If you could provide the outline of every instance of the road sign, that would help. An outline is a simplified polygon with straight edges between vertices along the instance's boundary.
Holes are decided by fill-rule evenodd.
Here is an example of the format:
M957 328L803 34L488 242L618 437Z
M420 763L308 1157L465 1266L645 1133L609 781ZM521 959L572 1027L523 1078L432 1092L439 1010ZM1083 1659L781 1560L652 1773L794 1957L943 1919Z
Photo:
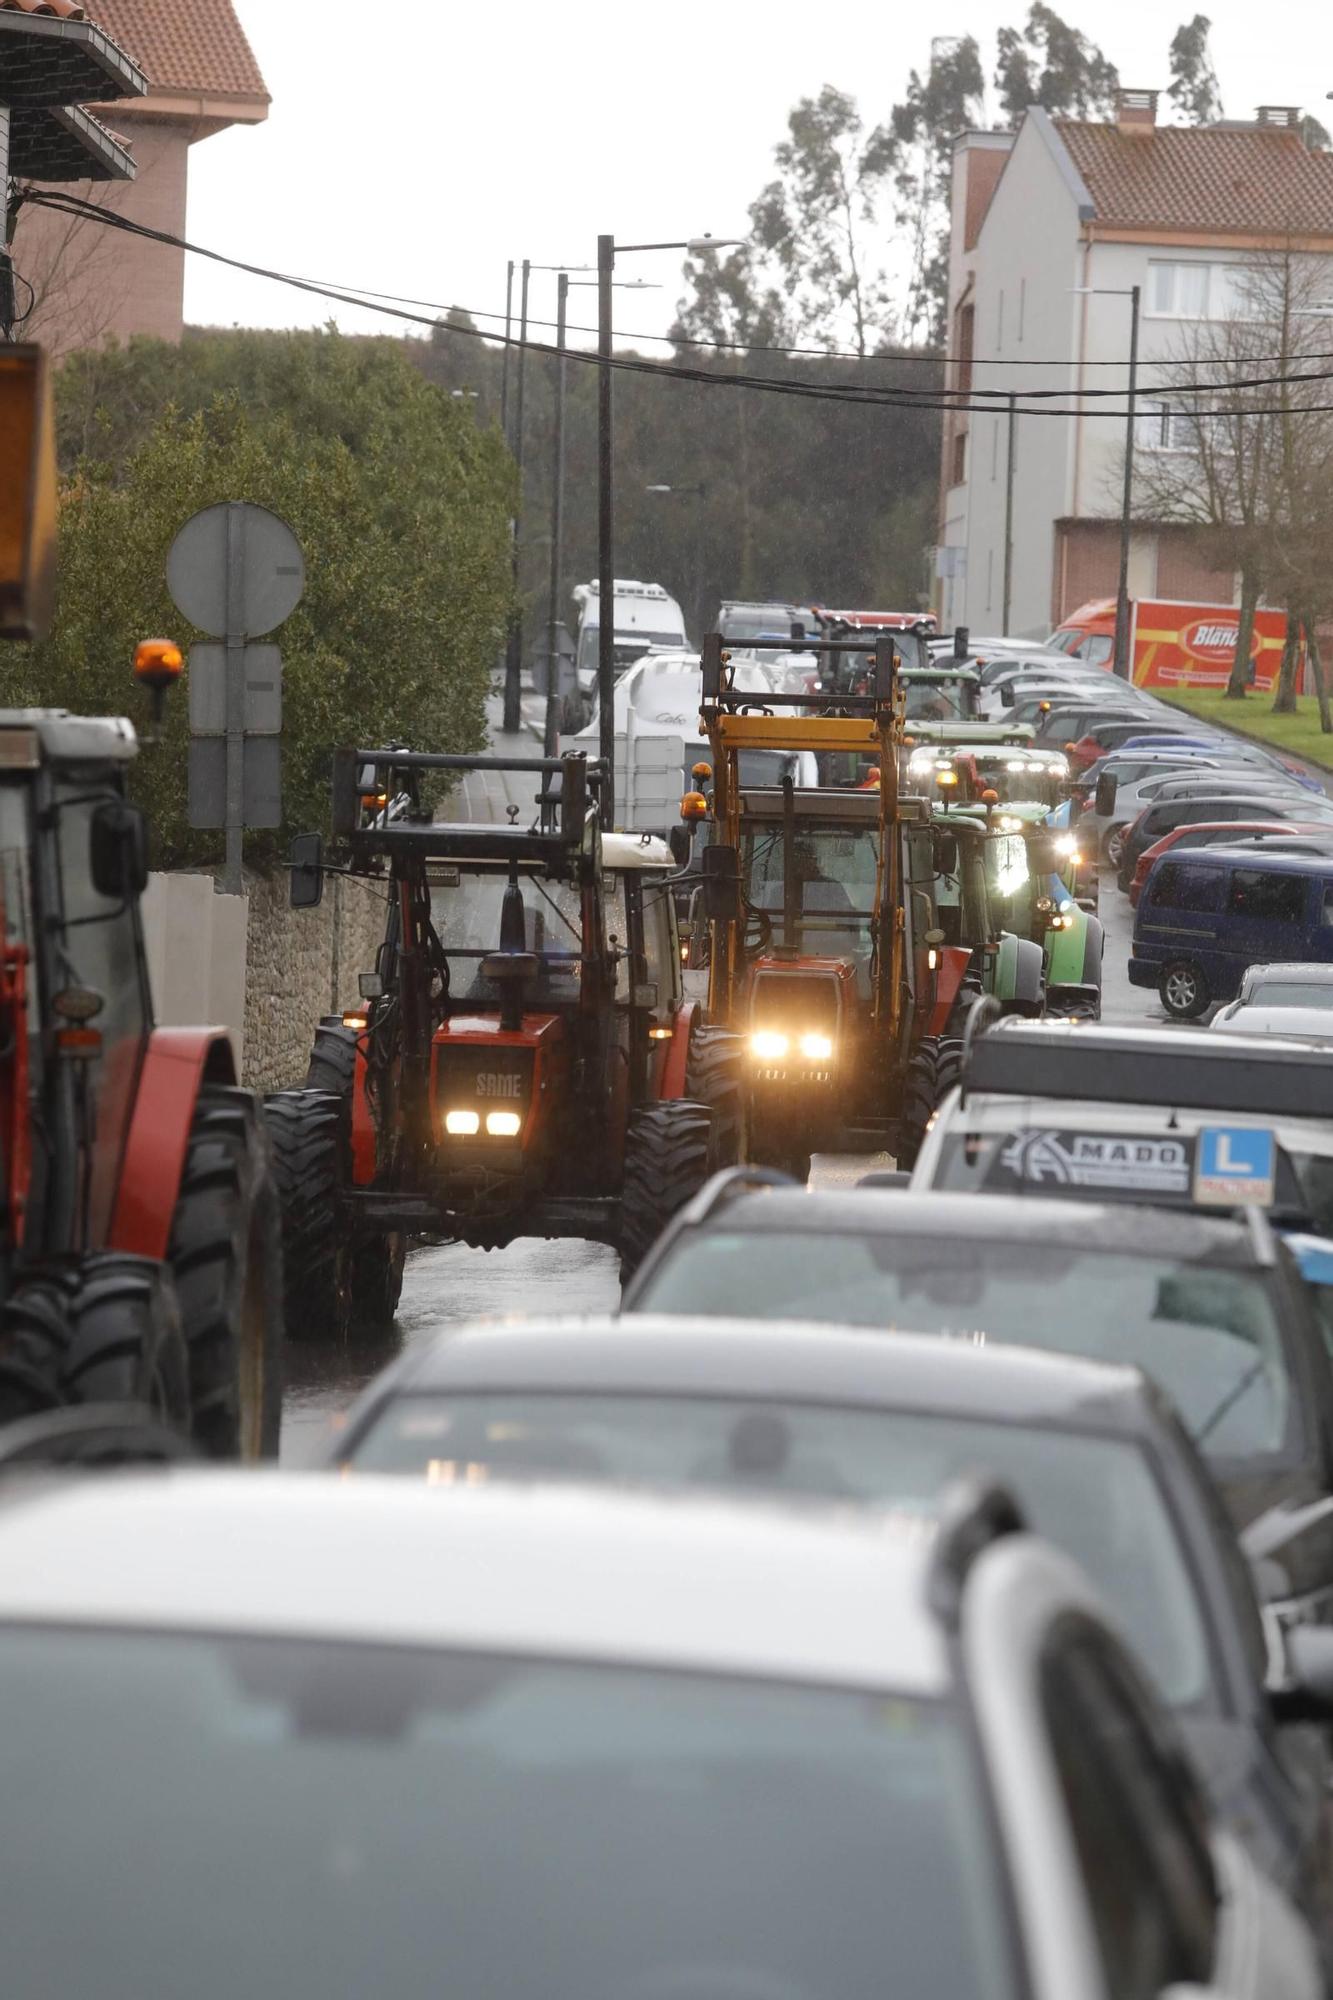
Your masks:
M1276 1145L1272 1131L1244 1126L1203 1128L1199 1134L1196 1148L1194 1198L1200 1205L1273 1205L1276 1176Z
M286 619L300 601L304 588L304 562L299 542L287 524L270 510L250 503L236 502L215 505L194 515L177 534L167 558L167 584L174 603L192 625L218 639L238 634L250 640L268 634ZM236 586L234 603L229 602L229 584ZM239 567L239 578L232 574L233 566Z
M279 735L282 725L282 660L279 646L260 642L243 647L244 698L244 729L246 736ZM190 730L194 737L225 735L227 726L226 646L208 641L190 648L188 677Z
M243 825L257 829L277 828L282 822L281 778L281 745L278 735L249 736L243 740L242 759L241 812ZM189 783L188 816L190 826L197 829L215 829L227 826L228 788L228 741L225 735L195 736L189 747L188 779Z

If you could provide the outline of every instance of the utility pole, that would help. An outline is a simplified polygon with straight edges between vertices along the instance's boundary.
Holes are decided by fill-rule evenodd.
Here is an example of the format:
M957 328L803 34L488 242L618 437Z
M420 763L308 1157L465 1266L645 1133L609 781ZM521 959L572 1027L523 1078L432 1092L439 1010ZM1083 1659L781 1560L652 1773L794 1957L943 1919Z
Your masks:
M1116 610L1114 670L1117 675L1132 682L1133 672L1129 587L1129 562L1131 541L1139 327L1141 291L1137 284L1128 291L1131 301L1131 327L1129 361L1129 380L1124 467L1119 571Z
M1013 550L1013 518L1016 442L1016 396L1011 393L1008 397L1008 419L1005 514L1002 621L1001 629L1004 636L1010 636Z
M547 686L544 732L544 755L549 758L557 755L559 730L560 590L563 562L564 424L567 362L565 352L569 275L563 270L558 275L556 342L557 346L550 559L548 603L548 647Z
M610 234L598 235L598 575L599 582L598 653L599 755L602 762L601 817L604 828L614 827L614 624L615 612L613 534L612 426L612 292L615 257L614 237Z
M531 264L524 258L521 269L519 353L518 357L514 451L517 470L517 493L512 532L512 575L514 598L506 659L503 713L503 728L508 733L517 733L521 727L521 671L523 644L523 619L520 589L520 567L523 497L524 447L524 408L529 287Z
M509 424L508 420L512 322L512 299L515 264L512 259L507 264L505 328L502 363L501 402L501 424L502 434L508 442Z

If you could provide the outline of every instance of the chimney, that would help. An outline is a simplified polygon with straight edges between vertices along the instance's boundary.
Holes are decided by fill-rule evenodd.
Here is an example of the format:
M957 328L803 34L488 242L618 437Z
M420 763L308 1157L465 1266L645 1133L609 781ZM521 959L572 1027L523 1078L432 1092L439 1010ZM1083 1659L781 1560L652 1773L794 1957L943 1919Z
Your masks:
M1128 136L1152 135L1156 125L1158 92L1154 90L1119 88L1116 94L1116 123L1120 134Z
M1299 132L1302 125L1302 114L1299 107L1293 106L1260 105L1256 112L1256 124L1261 129Z

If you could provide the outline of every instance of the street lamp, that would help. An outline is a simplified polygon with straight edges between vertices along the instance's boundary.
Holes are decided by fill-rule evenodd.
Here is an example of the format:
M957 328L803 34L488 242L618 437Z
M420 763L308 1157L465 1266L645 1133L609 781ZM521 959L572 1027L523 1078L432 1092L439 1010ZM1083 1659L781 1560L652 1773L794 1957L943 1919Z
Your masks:
M741 246L741 239L715 239L705 236L678 241L618 245L611 233L598 236L598 529L599 635L598 664L599 752L604 768L602 787L602 824L608 828L614 825L614 557L612 443L612 344L611 295L617 254L683 251L694 253Z
M1099 295L1125 297L1131 300L1131 325L1128 402L1121 523L1121 537L1113 667L1117 676L1132 680L1129 603L1129 563L1131 532L1133 467L1135 436L1138 352L1141 288L1135 285L1129 288L1081 287L1072 288L1076 295Z

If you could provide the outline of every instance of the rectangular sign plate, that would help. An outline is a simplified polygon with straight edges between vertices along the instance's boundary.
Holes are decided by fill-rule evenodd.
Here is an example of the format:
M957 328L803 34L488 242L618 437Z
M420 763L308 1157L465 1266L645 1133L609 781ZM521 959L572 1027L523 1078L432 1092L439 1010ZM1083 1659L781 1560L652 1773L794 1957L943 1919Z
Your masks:
M244 738L243 797L243 825L250 829L277 828L282 823L281 772L281 740L276 735ZM218 829L226 825L226 738L216 736L196 737L189 745L188 780L188 821L196 829Z
M251 643L244 648L244 730L251 735L277 735L282 729L282 661L280 648L275 644ZM223 644L197 643L190 649L188 681L190 729L194 736L221 735L226 731L226 648Z
M1273 1133L1258 1127L1206 1127L1198 1133L1194 1172L1194 1200L1200 1205L1234 1206L1243 1204L1270 1207L1274 1198L1276 1175L1276 1146Z

